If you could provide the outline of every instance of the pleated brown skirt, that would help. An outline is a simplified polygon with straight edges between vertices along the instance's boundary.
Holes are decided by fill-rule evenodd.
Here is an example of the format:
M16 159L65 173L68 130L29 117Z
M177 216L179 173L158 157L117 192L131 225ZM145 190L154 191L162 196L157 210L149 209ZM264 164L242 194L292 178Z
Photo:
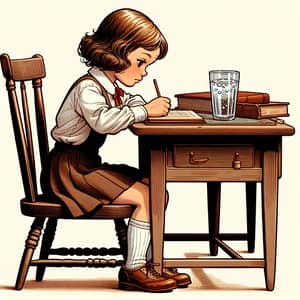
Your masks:
M43 190L53 194L58 201L62 201L69 210L73 217L79 217L101 207L101 205L110 203L133 184L137 181L141 181L142 177L138 169L124 164L119 165L115 164L102 163L97 151L92 151L87 147L71 146L60 143L56 143L54 148L49 155L49 166L43 170L41 179Z

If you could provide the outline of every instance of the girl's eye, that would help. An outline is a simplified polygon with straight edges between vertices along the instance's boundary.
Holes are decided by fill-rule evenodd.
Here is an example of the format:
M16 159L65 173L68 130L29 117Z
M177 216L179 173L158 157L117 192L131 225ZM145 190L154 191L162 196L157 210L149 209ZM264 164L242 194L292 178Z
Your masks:
M138 67L141 67L145 62L146 64L145 60L138 59L137 62L138 60Z

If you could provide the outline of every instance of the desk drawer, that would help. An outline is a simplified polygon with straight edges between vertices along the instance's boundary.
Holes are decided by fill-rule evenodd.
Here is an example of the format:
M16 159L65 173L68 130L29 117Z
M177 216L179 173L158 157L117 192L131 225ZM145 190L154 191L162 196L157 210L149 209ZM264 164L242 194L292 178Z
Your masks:
M254 146L252 145L189 145L179 144L174 146L173 156L174 166L177 167L183 167L224 168L233 168L237 169L241 168L246 167L246 168L253 167L254 163Z

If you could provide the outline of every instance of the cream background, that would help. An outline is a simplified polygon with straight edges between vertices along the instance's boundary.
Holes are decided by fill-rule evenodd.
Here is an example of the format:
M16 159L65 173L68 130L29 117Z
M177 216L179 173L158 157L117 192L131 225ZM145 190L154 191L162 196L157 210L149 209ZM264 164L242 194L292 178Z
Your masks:
M112 10L124 7L131 7L142 11L155 21L167 38L170 50L166 58L150 67L148 77L133 89L149 100L156 95L151 80L156 77L160 85L161 93L172 98L172 104L176 105L174 97L176 93L208 90L208 70L216 68L230 68L241 70L240 90L267 91L273 99L290 101L290 116L287 121L297 127L300 114L298 89L299 65L299 5L297 0L272 1L268 0L240 1L236 0L194 1L74 1L1 1L0 34L0 53L7 52L12 58L28 57L38 52L45 57L47 77L43 84L49 130L54 124L55 115L65 93L72 82L87 69L80 62L76 50L79 40L83 34L97 28L100 21ZM1 174L1 197L2 207L0 211L1 237L0 276L0 299L63 299L86 299L153 298L158 295L135 292L121 292L117 290L117 270L99 269L51 269L46 272L45 280L41 285L34 282L34 267L30 270L24 291L18 292L11 289L14 284L25 238L31 221L20 214L18 200L23 194L12 131L7 96L2 76L0 86L1 154L0 158ZM184 270L192 275L193 285L188 289L175 291L171 293L159 295L160 298L193 299L298 299L299 249L298 233L299 223L299 177L295 169L299 166L298 154L300 150L299 136L283 138L283 176L280 182L279 199L278 255L275 291L269 292L264 291L264 278L262 269L204 269ZM167 231L207 231L206 192L204 184L173 184L168 186L172 199L167 213L166 226ZM60 222L56 239L57 244L65 243L71 246L92 245L103 239L107 245L116 243L112 224L100 221L91 223ZM244 217L245 206L243 185L238 184L223 184L222 231L245 231ZM137 138L127 130L116 136L110 137L101 154L107 161L124 162L137 165ZM167 255L193 255L209 251L205 243L189 244L185 247L180 243L168 243L165 248ZM258 201L257 238L257 254L261 254L260 197ZM240 249L245 251L245 244L240 244Z

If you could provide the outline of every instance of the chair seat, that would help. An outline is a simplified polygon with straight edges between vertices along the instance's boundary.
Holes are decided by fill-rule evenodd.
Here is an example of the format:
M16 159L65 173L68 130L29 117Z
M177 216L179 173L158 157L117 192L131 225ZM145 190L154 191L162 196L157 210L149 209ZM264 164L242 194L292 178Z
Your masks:
M44 195L39 195L37 202L32 202L26 199L22 199L20 202L21 207L21 211L23 215L34 217L49 217L69 219L74 219L74 218L63 204L53 202L46 200ZM90 214L87 216L80 217L80 219L107 219L128 218L132 214L134 207L130 205L123 205L105 204L102 206L92 214Z

